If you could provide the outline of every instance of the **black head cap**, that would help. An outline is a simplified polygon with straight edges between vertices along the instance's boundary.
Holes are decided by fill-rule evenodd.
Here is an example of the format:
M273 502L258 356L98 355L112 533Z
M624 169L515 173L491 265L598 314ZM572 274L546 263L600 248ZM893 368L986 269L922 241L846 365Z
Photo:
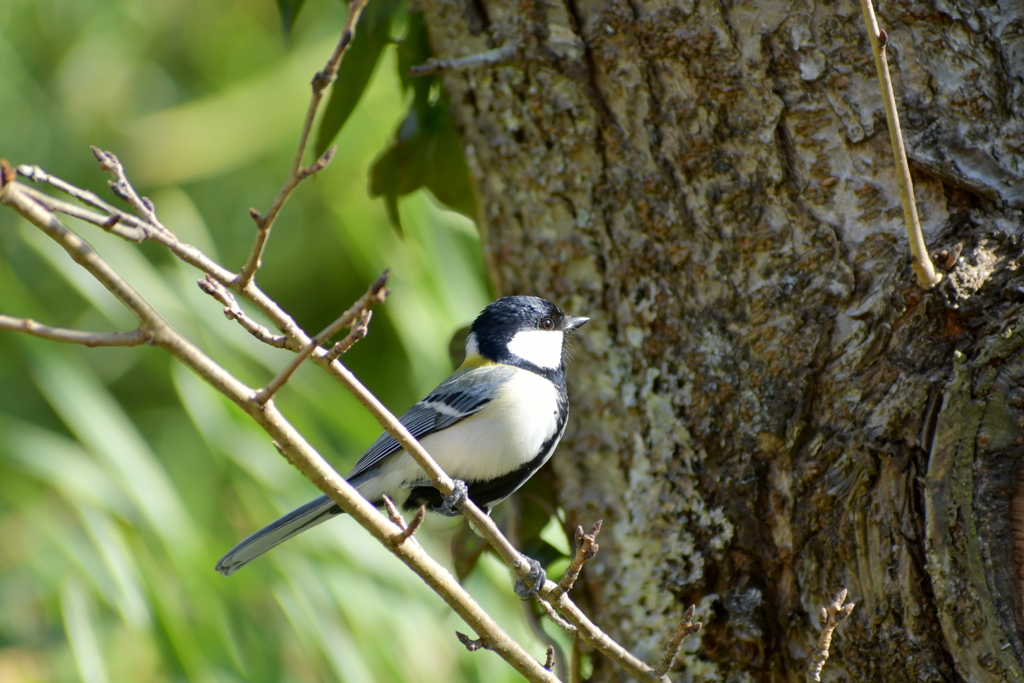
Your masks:
M531 296L511 296L502 298L490 303L476 319L471 327L472 339L476 343L480 354L487 358L500 362L508 362L508 343L517 333L528 330L549 331L560 331L566 334L571 333L588 321L590 318L569 316L552 303L542 298Z

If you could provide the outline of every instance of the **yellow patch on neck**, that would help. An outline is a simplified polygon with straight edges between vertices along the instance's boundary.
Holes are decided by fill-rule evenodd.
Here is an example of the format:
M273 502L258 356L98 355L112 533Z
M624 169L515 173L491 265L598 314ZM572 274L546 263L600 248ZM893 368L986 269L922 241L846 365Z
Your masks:
M478 353L471 353L466 358L458 370L465 370L494 365L498 365L493 361L489 360Z

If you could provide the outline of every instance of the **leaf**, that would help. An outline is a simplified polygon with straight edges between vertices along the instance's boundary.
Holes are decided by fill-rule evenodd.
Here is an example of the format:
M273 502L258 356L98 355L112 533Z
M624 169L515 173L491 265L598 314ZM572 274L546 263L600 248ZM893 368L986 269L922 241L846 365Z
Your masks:
M436 103L417 108L416 101L399 130L394 142L372 165L370 173L370 195L384 197L389 218L398 231L402 231L397 208L397 198L424 187L428 188L440 202L471 219L476 220L476 196L470 180L468 167L462 154L460 137L449 114L447 101L441 98Z
M362 96L384 48L390 41L391 19L401 0L375 0L368 4L360 18L353 38L344 55L321 123L316 142L315 151L318 158L330 146L354 110Z
M277 0L277 3L282 24L282 28L285 35L289 35L300 10L301 10L305 0Z
M399 47L397 60L400 79L404 89L412 89L414 94L410 110L397 131L393 142L374 162L370 171L370 195L383 197L389 218L398 232L402 233L397 201L399 197L425 187L443 204L475 221L477 210L476 196L461 148L461 139L449 113L449 103L445 97L436 95L440 90L440 83L436 76L411 78L408 72L411 67L425 62L431 55L426 27L421 13L409 13L407 32Z
M399 78L403 91L408 91L410 87L416 88L416 100L427 101L430 88L435 80L433 77L425 77L413 78L410 74L411 68L422 64L432 57L432 53L429 43L429 38L422 12L415 12L408 15L407 31L397 49L397 66Z

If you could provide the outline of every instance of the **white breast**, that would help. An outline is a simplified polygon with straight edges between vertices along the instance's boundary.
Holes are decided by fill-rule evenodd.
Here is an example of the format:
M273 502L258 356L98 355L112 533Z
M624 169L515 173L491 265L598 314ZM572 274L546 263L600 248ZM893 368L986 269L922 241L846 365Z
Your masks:
M530 461L540 454L541 446L554 435L557 427L557 391L551 382L532 372L520 370L496 392L495 398L480 412L447 429L424 437L421 442L438 464L453 478L471 481L486 481L509 472ZM410 484L422 485L428 482L424 471L403 451L399 451L383 464L380 475L364 483L359 489L369 500L376 500L383 492L400 503L408 496Z

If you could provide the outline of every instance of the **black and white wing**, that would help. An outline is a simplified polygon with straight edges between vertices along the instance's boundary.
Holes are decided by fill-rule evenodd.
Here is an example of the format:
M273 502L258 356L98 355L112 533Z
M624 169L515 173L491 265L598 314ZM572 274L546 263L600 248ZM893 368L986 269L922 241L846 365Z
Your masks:
M510 366L500 365L486 365L461 371L453 375L399 418L401 422L417 440L447 428L480 411L493 399L498 388L512 377L516 370ZM383 433L370 447L357 463L346 479L357 486L383 460L401 449L401 445L388 433Z
M487 365L457 372L401 417L401 421L417 439L449 427L478 412L492 400L498 387L510 379L515 369L508 366ZM341 513L340 509L328 496L321 496L254 533L234 547L218 562L216 569L224 575L230 574L282 542ZM355 486L374 476L374 467L389 456L401 450L401 446L386 432L374 442L349 475L348 480Z

